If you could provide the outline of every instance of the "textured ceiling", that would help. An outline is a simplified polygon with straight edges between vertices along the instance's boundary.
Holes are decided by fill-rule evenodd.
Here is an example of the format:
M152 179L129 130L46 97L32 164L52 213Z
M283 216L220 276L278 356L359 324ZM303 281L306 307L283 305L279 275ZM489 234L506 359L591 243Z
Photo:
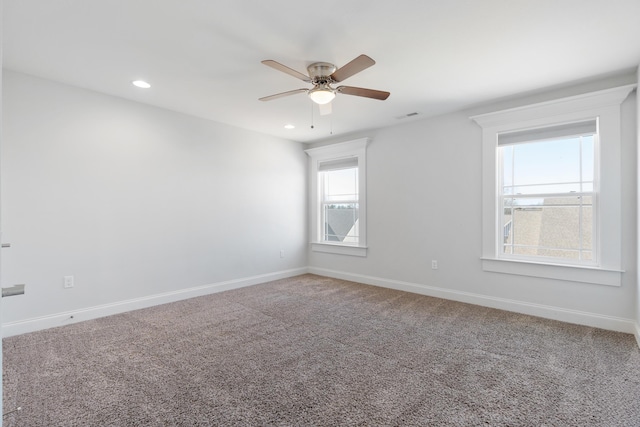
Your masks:
M640 0L400 0L392 2L353 0L313 2L273 0L4 0L3 25L4 67L37 76L293 140L308 142L336 135L432 116L499 98L631 69L640 63ZM392 92L388 100L380 101L339 94L333 102L333 114L322 117L304 93L263 103L261 97L310 85L259 63L271 58L303 73L310 62L325 61L341 66L364 52L378 63L342 83ZM147 90L132 87L131 80L145 79L153 85ZM283 128L289 123L297 127L291 131ZM420 114L406 119L408 113Z

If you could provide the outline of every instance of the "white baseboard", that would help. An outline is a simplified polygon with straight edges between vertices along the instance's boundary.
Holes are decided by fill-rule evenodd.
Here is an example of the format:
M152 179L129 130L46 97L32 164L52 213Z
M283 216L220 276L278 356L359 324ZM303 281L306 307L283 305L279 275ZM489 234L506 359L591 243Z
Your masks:
M33 318L2 324L2 336L7 337L121 313L129 311L244 287L309 273L425 295L509 311L610 330L634 334L640 348L640 325L633 320L550 306L453 290L449 289L420 284L313 267L305 267L242 278L128 300Z
M308 272L319 275L404 291L493 308L577 324L621 332L635 334L640 347L640 330L634 320L544 305L503 298L494 297L420 284L387 279L338 271L313 267L309 267Z
M144 308L224 291L258 284L308 273L307 267L295 269L287 270L237 279L200 286L159 294L107 304L85 308L78 310L57 313L45 316L6 323L2 323L2 336L7 337L88 320Z

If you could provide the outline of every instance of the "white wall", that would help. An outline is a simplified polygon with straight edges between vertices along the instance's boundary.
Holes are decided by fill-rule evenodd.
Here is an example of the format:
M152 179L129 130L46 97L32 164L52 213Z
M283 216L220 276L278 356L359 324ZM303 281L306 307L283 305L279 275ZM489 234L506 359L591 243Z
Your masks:
M3 74L2 64L3 60L3 54L2 50L3 42L3 32L0 30L0 100L2 100L3 94L2 82ZM0 102L0 151L2 144L2 106ZM1 189L0 191L0 241L5 242L2 238L1 209L2 204L1 195ZM0 0L0 22L3 22L3 1ZM3 366L2 355L2 340L0 336L0 366ZM1 256L0 259L0 285L6 286L1 277L2 271L2 267ZM4 411L2 399L0 399L0 414L4 414ZM2 317L2 302L0 299L0 320ZM0 392L2 392L3 388L2 382L0 382ZM0 427L1 427L3 423L2 419L0 419ZM1 173L0 174L0 184L2 180ZM1 171L1 164L0 166L0 173Z
M2 209L4 240L13 246L3 250L2 283L27 283L26 294L3 303L3 329L10 334L69 322L127 309L304 272L308 264L313 272L544 316L631 332L633 323L640 322L640 299L637 292L637 110L635 93L623 105L623 266L626 270L621 288L489 273L481 270L481 130L468 116L638 81L635 73L505 100L465 111L354 135L373 137L368 150L368 257L364 258L307 252L306 146L5 70L3 81ZM75 275L76 288L63 289L64 275ZM316 146L351 139L340 137L312 145ZM430 270L431 259L439 260L439 270Z
M309 253L310 271L373 284L387 286L553 318L632 332L636 316L636 187L636 102L634 93L622 105L623 137L622 145L623 213L623 286L615 287L484 272L481 267L482 162L481 153L482 140L481 129L468 118L472 115L634 82L635 75L626 74L605 80L504 101L466 111L355 135L373 137L367 153L368 239L369 252L366 258L351 257L314 252ZM438 260L439 270L431 270L431 260ZM317 146L346 139L340 138L313 144Z
M306 159L302 145L153 107L4 70L4 121L2 155L2 212L4 240L13 246L3 250L2 283L26 283L26 294L4 303L4 326L34 323L15 332L68 322L71 313L75 320L195 294L183 291L216 284L231 287L303 272L306 265ZM65 275L74 275L75 288L63 289ZM117 306L133 299L139 304ZM168 298L152 300L161 293Z

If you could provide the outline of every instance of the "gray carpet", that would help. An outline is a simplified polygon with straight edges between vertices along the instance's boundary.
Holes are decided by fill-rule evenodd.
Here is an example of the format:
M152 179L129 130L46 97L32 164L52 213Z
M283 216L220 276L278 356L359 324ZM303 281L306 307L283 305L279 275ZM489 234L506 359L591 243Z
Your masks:
M4 339L4 411L20 406L22 410L4 416L5 426L350 426L355 425L416 426L640 426L640 353L633 336L311 275L307 275Z

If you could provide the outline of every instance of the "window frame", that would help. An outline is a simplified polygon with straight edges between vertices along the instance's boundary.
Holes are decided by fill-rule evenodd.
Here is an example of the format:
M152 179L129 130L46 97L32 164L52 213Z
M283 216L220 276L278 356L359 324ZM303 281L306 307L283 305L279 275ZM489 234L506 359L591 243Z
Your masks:
M621 192L621 135L620 106L635 87L635 84L618 87L516 108L469 117L482 127L482 206L482 267L486 271L605 285L621 286L622 267ZM596 242L599 259L595 265L578 265L538 260L505 259L499 256L500 233L498 212L499 204L498 135L529 129L551 127L567 123L584 121L598 119L598 135L595 144L599 189L594 189L597 194Z
M497 170L498 174L497 197L498 207L496 213L499 227L497 231L506 237L504 230L506 228L504 211L506 207L505 199L569 198L574 197L581 197L581 205L584 197L589 197L591 201L592 221L590 233L592 237L591 260L575 260L556 257L546 257L542 255L527 255L511 253L505 253L502 249L508 242L500 242L495 256L500 259L539 262L554 264L559 263L590 267L599 265L597 222L599 214L598 203L599 177L598 138L598 120L594 119L587 122L575 122L561 125L562 128L577 128L576 132L569 134L567 132L554 134L555 126L523 130L524 136L518 136L515 142L510 138L514 133L503 133L498 135L497 156ZM520 194L511 193L507 194L503 191L505 187L504 178L505 153L500 150L511 146L514 150L520 144L536 144L575 138L581 138L587 135L593 135L593 174L591 183L592 191L585 191L582 185L583 142L581 139L579 149L580 181L573 184L580 184L580 191L548 192L539 192ZM583 231L582 222L584 211L580 211L578 217L580 234L578 240L582 243ZM512 182L510 187L535 186L552 185L552 183L529 184L517 186ZM584 123L593 123L588 130L580 130ZM550 130L552 135L538 136L539 132L544 132ZM581 243L578 250L580 259L584 250ZM512 206L512 221L518 208ZM512 239L511 244L512 248L517 246ZM511 165L512 173L515 173L514 165ZM546 248L550 249L563 250L562 248ZM510 141L501 142L504 138ZM513 233L511 239L516 238ZM545 205L550 207L555 205ZM541 209L545 208L544 204Z
M328 239L329 235L328 226L328 213L330 206L341 205L355 205L354 210L359 213L359 197L357 185L358 179L357 175L359 170L356 158L356 164L348 167L335 167L323 168L319 171L320 183L320 198L319 196L320 221L322 225L320 232L320 237L319 241L326 242L332 242L333 240ZM332 172L341 172L346 170L353 171L355 168L355 173L353 173L354 181L354 191L347 200L343 198L345 195L339 200L329 200L325 197L330 196L327 192L327 183L331 180L328 175ZM359 218L354 221L354 227L357 233L355 237L359 242ZM344 237L354 239L347 234ZM332 162L321 162L322 165ZM342 241L341 243L344 244L350 243ZM335 237L339 236L336 233Z
M305 150L306 154L310 156L310 227L309 232L310 244L312 251L318 252L367 257L366 230L366 148L370 142L370 138L361 138L355 140L318 147ZM356 158L358 167L358 220L359 234L358 243L329 242L321 241L323 223L322 222L321 183L319 177L321 163L350 158Z

